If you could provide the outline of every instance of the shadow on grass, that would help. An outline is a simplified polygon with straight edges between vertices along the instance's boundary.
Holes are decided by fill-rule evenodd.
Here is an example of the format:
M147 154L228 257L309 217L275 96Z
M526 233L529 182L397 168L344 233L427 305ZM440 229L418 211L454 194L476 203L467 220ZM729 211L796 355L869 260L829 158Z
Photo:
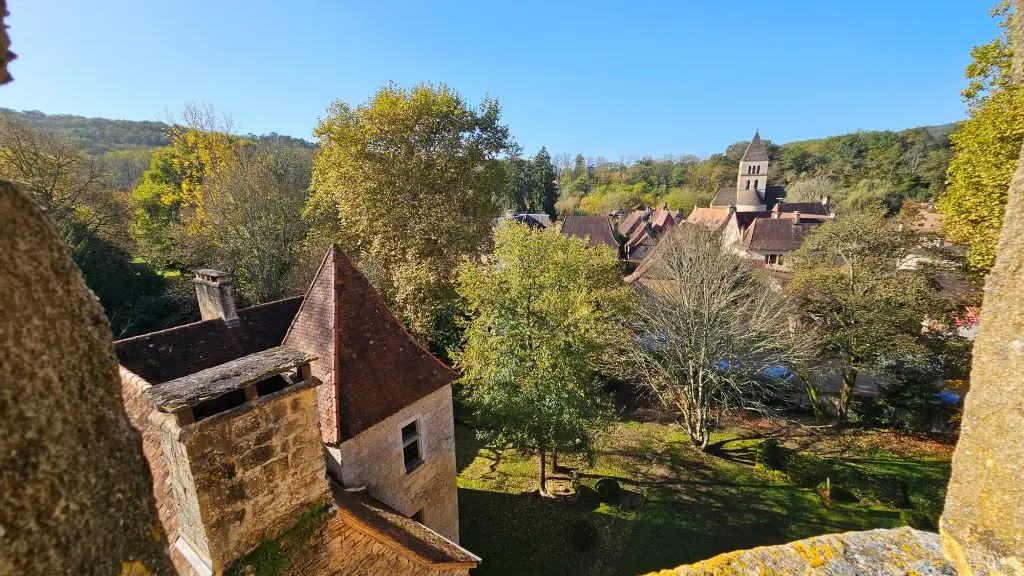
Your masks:
M706 448L706 453L713 456L735 463L751 466L755 466L757 453L755 444L748 442L761 436L751 436L753 437L728 439L713 443L708 444ZM737 446L728 447L733 443Z

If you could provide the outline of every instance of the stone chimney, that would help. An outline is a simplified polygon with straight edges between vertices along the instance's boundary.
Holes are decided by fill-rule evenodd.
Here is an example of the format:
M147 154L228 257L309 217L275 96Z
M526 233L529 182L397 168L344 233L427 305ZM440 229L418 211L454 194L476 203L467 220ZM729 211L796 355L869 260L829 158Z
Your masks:
M801 222L801 214L799 211L795 211L794 210L793 215L794 224L800 224Z
M193 280L195 287L202 320L222 319L229 327L237 325L239 321L236 310L229 273L211 269L200 269L195 271L196 276Z
M326 475L315 389L321 382L312 376L309 363L317 358L288 347L275 347L150 388L146 393L157 409L150 417L159 430L180 525L179 538L174 544L200 574L218 574L266 540L275 540L311 508L328 505L332 499Z
M825 207L826 211L831 211L831 200L829 195L824 195L821 200L821 204Z

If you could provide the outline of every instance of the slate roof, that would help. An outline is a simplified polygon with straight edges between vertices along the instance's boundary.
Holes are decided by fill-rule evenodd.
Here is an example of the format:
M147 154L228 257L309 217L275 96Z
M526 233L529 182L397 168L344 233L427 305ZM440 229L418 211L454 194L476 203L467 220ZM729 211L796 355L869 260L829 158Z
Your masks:
M348 492L334 487L334 500L341 520L359 530L410 552L430 564L452 568L457 567L475 567L481 559L420 523L405 516L363 492Z
M736 186L727 186L721 187L712 201L710 205L712 208L719 207L727 207L731 205L736 206Z
M222 319L206 320L120 340L114 343L115 352L121 365L151 384L158 384L207 369L248 355L280 345L304 298L295 297L241 309L237 311L239 323L229 328Z
M763 218L757 218L751 223L744 236L744 244L748 250L764 252L789 252L799 247L802 242L805 230L805 226L795 224L794 220L787 218Z
M764 203L769 209L785 197L785 190L784 186L770 185L767 186L762 198Z
M746 211L735 213L737 227L738 227L741 233L746 231L755 220L759 218L770 218L772 213L769 211Z
M768 157L767 152L763 144L759 135L759 131L755 131L755 135L748 146L740 162L754 162L767 161Z
M732 205L744 204L744 202L737 202L737 191L736 186L722 186L710 204L712 208L718 207L723 208ZM764 193L758 193L759 204L764 204L768 209L772 207L785 197L785 188L782 186L777 186L771 185L767 186ZM754 192L743 190L739 192ZM751 205L748 201L747 205Z
M605 216L568 215L563 221L561 228L561 234L568 237L572 236L587 240L589 245L593 247L604 245L618 251L619 244L612 229L610 219Z
M306 297L283 341L285 345L316 354L320 359L312 363L313 375L334 385L320 386L320 391L333 397L321 397L321 425L326 441L339 441L350 438L452 382L458 375L420 345L405 329L370 283L338 246L332 245L328 250ZM329 412L323 409L331 402L336 403Z
M826 206L819 202L784 202L777 203L773 209L777 209L780 213L790 213L799 212L803 215L816 215L827 216L829 212Z

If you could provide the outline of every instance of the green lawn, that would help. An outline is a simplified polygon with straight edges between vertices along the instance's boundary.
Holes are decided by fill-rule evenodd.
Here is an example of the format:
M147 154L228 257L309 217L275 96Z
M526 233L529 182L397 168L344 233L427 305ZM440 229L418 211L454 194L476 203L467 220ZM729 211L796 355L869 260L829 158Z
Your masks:
M941 509L942 489L949 477L949 449L924 442L900 439L891 434L846 433L824 439L795 435L785 445L832 457L833 506L826 511L815 489L794 487L782 473L761 470L752 466L761 435L748 428L728 428L712 437L712 456L696 451L677 427L656 423L618 422L604 441L593 469L578 461L560 463L577 470L581 480L580 498L570 505L522 494L536 488L536 461L507 450L500 453L479 443L470 429L456 425L461 544L484 559L475 575L522 574L637 574L692 562L730 550L784 542L824 533L901 525L899 503L908 491L914 504ZM633 494L624 500L643 504L629 507L602 503L593 490L594 482L604 475L618 478L622 487ZM599 544L589 551L579 551L570 540L571 526L580 518L587 518L599 529ZM835 501L840 486L855 494L855 501Z

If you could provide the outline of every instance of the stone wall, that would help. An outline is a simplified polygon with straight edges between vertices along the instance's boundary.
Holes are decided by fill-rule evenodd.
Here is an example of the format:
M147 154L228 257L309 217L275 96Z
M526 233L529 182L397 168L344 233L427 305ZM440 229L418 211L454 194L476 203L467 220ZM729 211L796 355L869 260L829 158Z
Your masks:
M459 542L459 534L453 411L451 386L445 386L368 429L337 447L328 447L331 457L341 462L341 473L345 486L365 486L372 496L407 516L422 510L424 524L454 542ZM412 418L419 418L424 463L408 475L405 471L400 428Z
M0 434L0 576L79 574L172 574L153 498L151 478L143 456L139 435L130 427L121 399L118 374L108 322L95 295L89 291L50 220L15 185L0 181Z
M327 523L318 542L304 554L294 558L283 576L301 576L331 574L350 576L376 576L414 574L421 576L468 576L468 567L446 567L429 564L413 555L353 527L334 516Z
M275 538L312 506L329 504L331 500L318 424L315 388L309 387L298 390L288 389L180 429L171 416L162 415L163 445L174 487L181 534L200 555L204 555L215 570L226 566L258 545L262 540Z
M161 434L149 419L155 408L146 398L143 392L151 386L145 380L125 369L120 369L122 399L129 422L142 438L142 450L153 479L153 494L159 518L163 528L165 537L169 545L175 541L178 535L178 519L168 470L161 445Z
M978 336L974 343L970 388L966 396L959 440L953 457L951 478L941 522L944 552L962 574L987 573L1024 574L1024 306L1021 295L1024 284L1024 152L1022 148L1021 159L1009 187L1007 204L995 263L986 281ZM1024 50L1016 50L1013 69L1018 72L1024 67ZM1012 29L1016 39L1020 37L1021 18L1017 17ZM1024 1L1016 0L1017 15L1022 13Z

